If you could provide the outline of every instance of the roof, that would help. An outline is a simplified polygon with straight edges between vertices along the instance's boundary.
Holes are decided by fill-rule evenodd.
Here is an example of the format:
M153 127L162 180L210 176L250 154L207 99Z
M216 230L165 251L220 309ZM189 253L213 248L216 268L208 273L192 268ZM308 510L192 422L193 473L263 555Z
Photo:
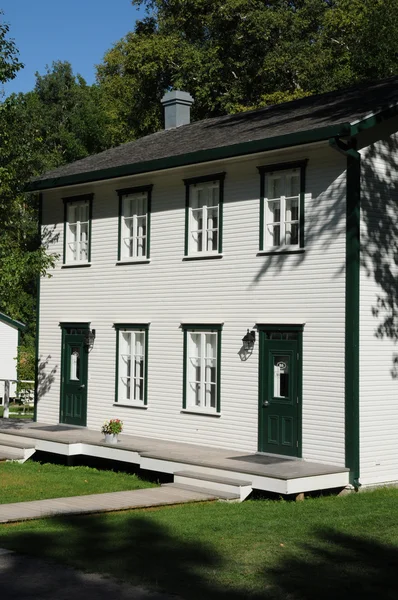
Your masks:
M30 183L27 190L32 191L118 177L191 164L323 140L333 137L352 136L397 113L398 97L398 76L385 80L369 83L247 112L199 121L176 128L161 131L60 167L44 174Z
M0 312L0 322L2 322L15 328L22 331L26 328L26 325L19 321L15 320L8 316L3 313Z

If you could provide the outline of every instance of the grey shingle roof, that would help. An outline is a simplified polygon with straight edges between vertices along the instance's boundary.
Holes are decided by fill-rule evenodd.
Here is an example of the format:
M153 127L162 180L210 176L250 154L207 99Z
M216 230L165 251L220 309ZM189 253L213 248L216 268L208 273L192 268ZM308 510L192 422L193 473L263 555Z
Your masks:
M260 141L273 140L285 135L288 146L289 136L312 132L314 138L325 139L332 134L334 129L341 134L350 134L350 126L365 119L371 114L377 114L389 107L398 106L398 77L393 77L388 79L306 98L261 109L196 122L173 129L165 130L65 165L44 174L31 183L30 189L42 189L51 187L127 174L128 170L122 171L128 165L135 165L134 172L143 172L154 169L145 167L150 163L175 158L169 166L175 166L180 161L179 157L193 153L191 162L199 162L203 152L231 148L230 156L246 152L239 150L240 145ZM165 163L158 168L168 168Z

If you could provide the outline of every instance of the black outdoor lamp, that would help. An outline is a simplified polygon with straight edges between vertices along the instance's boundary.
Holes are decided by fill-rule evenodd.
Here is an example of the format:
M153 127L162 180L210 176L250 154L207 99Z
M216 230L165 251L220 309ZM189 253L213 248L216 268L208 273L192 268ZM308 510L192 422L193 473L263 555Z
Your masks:
M250 332L248 328L246 334L242 339L244 351L252 351L253 349L256 337L255 332L254 330L251 331Z
M91 329L88 329L85 335L84 342L87 348L90 350L93 348L95 339L96 337L96 331L95 329L89 330Z

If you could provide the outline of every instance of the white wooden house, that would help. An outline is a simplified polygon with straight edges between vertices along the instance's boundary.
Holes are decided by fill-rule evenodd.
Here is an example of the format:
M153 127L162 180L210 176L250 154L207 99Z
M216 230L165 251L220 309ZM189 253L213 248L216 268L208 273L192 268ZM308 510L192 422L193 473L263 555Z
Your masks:
M10 397L15 397L16 393L17 365L17 359L20 334L26 326L20 322L15 320L0 312L0 404L4 403L4 390L5 380L10 381L10 390L9 388Z
M348 467L353 486L398 481L397 276L398 228L398 167L397 136L398 78L308 98L268 108L189 124L190 94L170 92L165 97L166 130L48 172L29 186L41 194L43 232L52 236L51 250L60 256L50 278L42 278L40 292L37 418L39 422L75 424L98 430L105 418L118 417L124 421L126 433L215 447L279 455Z

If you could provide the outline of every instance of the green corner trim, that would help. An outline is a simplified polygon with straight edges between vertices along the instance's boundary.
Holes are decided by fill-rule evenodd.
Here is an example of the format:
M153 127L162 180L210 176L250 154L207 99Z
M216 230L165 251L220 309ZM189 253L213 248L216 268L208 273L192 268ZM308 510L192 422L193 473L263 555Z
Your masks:
M51 178L32 182L27 186L26 191L35 191L97 181L167 169L240 156L278 149L326 140L335 136L346 136L350 135L351 128L350 124L345 122L340 124L278 136L236 144L192 152L175 156L161 158L152 160L66 176Z
M361 156L355 149L355 140L351 140L348 144L335 137L329 142L332 147L344 155L347 161L346 178L346 282L345 295L346 299L345 318L345 449L346 467L350 469L350 483L356 488L360 487L360 433L359 410L359 340L360 336L359 319L360 297L360 190Z

